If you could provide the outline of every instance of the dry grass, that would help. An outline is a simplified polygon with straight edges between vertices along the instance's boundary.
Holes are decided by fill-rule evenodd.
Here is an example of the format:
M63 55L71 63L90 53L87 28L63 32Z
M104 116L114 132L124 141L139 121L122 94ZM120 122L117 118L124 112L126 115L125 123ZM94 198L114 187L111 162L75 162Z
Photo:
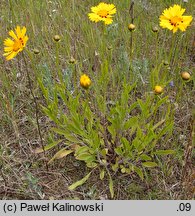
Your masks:
M45 154L37 154L33 151L40 146L40 139L37 129L33 99L30 94L24 63L20 55L12 62L7 62L1 57L0 64L0 190L0 199L110 199L109 189L105 180L100 182L98 173L93 175L88 182L74 191L69 191L68 186L83 177L87 170L84 163L77 161L71 156L53 163L47 168L45 164L60 147L60 145ZM148 172L146 180L142 181L135 175L120 174L116 173L113 177L115 188L115 199L194 199L195 191L195 154L194 150L195 140L195 95L194 80L195 56L194 52L195 48L194 22L186 34L186 40L182 42L181 47L185 52L180 55L177 50L178 61L172 72L175 86L166 88L175 110L174 117L174 129L173 134L166 144L166 148L173 147L176 151L175 155L158 158L160 167ZM30 38L29 49L38 48L42 52L35 58L36 64L40 66L42 72L51 73L55 68L55 50L52 39L53 35L58 34L62 35L62 44L60 51L61 68L66 69L69 65L69 60L73 55L78 62L76 69L86 71L93 69L91 73L97 73L101 63L94 54L92 50L96 49L101 39L97 39L100 33L97 27L93 29L97 34L92 34L90 25L86 15L92 5L94 5L99 1L65 1L61 0L49 1L26 1L22 0L14 1L5 1L1 0L0 23L2 27L0 31L0 42L1 48L0 55L3 55L3 40L7 35L7 31L19 24L28 26L28 34ZM137 22L137 39L140 43L135 52L135 59L153 61L150 65L152 69L155 59L155 45L148 46L154 39L149 31L153 24L158 24L158 16L165 6L170 5L170 1L157 1L149 1L143 0L136 4ZM128 23L130 19L126 19L129 5L126 3L120 4L114 1L118 7L117 23L118 29L113 36L115 46L113 50L113 64L116 70L123 70L126 52L124 48L128 46L129 42L126 32L122 30ZM53 123L39 109L39 119L44 145L49 142L49 130ZM190 69L192 76L192 81L184 85L178 74L182 68ZM39 105L45 104L36 80L33 79L33 89ZM135 95L143 97L148 88L139 83ZM195 5L190 1L186 5L188 12L195 16L193 9ZM142 74L143 81L148 82L147 74ZM160 33L160 40L164 40L162 31ZM91 39L91 35L97 36ZM39 11L38 7L44 9Z

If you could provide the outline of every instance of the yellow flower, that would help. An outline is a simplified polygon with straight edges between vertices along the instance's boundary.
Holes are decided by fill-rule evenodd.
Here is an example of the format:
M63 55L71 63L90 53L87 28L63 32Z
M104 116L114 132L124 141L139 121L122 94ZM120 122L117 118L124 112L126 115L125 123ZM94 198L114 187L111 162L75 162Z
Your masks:
M162 15L160 17L160 26L163 28L167 28L175 33L179 28L182 31L186 31L186 29L190 24L193 18L191 17L193 16L183 16L183 14L185 11L186 10L180 7L182 6L178 5L173 5L173 6L169 8L164 10Z
M4 40L4 52L6 52L2 55L6 56L6 60L10 60L14 58L17 54L23 50L26 45L27 40L28 42L28 37L24 34L26 34L26 29L25 27L21 28L22 27L18 26L15 29L16 35L13 30L9 31L9 34L13 39L8 38Z
M92 13L88 13L89 19L94 22L104 21L105 24L108 25L112 23L113 22L112 17L112 15L116 13L116 9L114 4L109 4L101 2L102 3L100 3L96 6L95 7L91 7L91 9Z
M154 88L155 95L156 94L161 94L163 91L163 87L156 85Z
M88 89L88 88L91 84L91 81L89 77L85 74L83 74L80 78L80 84L83 88Z

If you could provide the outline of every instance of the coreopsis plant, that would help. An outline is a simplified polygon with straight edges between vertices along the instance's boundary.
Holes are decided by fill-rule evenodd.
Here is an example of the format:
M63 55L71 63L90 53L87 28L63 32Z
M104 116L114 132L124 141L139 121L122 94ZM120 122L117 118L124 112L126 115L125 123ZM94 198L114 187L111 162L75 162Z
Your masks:
M124 82L121 87L119 95L113 100L111 105L108 105L105 91L100 91L105 88L103 86L110 78L105 76L104 83L96 83L89 89L87 93L81 91L74 94L70 93L68 89L64 89L64 85L58 84L53 88L52 98L48 93L50 88L43 85L43 80L39 80L40 86L44 95L46 103L43 110L54 124L54 127L51 129L52 137L59 135L59 139L52 139L48 145L44 149L49 150L60 144L61 148L56 153L50 160L49 163L67 157L67 155L72 154L76 160L84 162L89 171L84 178L70 185L69 189L73 190L77 187L85 183L92 174L99 171L99 180L108 179L110 192L112 198L114 195L113 176L117 173L119 175L124 173L128 175L137 174L143 180L145 176L145 169L149 169L158 166L157 160L155 159L156 155L165 155L175 152L158 145L162 138L165 143L171 135L173 124L172 118L170 117L171 105L166 97L157 97L149 94L144 100L138 99L132 102L131 93L137 85L135 84L131 85ZM88 85L89 78L81 80L83 84ZM36 151L37 153L44 152L39 147Z
M17 54L23 50L26 45L26 44L28 40L28 36L26 34L26 27L22 27L18 26L15 29L15 33L13 30L9 31L9 36L13 37L11 38L13 39L8 38L4 40L4 52L6 52L2 55L6 56L6 60L10 60L14 58Z
M26 27L22 27L18 26L15 28L15 32L12 30L9 31L9 36L13 39L7 38L4 40L4 52L6 52L2 55L6 57L6 60L11 60L15 57L16 57L18 53L23 51L29 38L28 37L26 34ZM29 84L29 87L31 94L32 95L35 107L35 113L37 126L39 135L40 141L44 154L45 154L42 136L39 123L38 114L38 104L36 98L34 94L32 85L32 81L30 73L25 56L23 54L24 65L25 63L26 69L26 73ZM36 51L36 54L40 53L39 52ZM27 53L29 54L28 50ZM47 168L47 163L46 166Z
M166 28L170 30L174 33L178 31L178 29L182 31L186 31L186 29L190 24L193 18L191 17L193 16L185 16L183 15L186 9L180 7L182 6L176 4L164 10L161 16L160 17L160 25L162 28Z
M116 8L114 4L109 4L101 2L102 3L100 3L96 6L91 7L91 9L92 13L88 13L89 19L94 22L97 22L102 21L107 25L111 24L113 21L112 17L113 17L112 15L116 13Z

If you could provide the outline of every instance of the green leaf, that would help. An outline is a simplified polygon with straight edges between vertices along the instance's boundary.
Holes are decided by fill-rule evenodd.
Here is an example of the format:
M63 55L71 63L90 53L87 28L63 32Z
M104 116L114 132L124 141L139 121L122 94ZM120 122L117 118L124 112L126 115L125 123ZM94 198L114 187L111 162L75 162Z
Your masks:
M49 92L47 88L46 89L43 83L43 80L39 78L38 77L38 82L41 89L45 98L47 101L48 103L49 97Z
M86 163L86 166L90 168L94 168L97 167L97 163L93 162L88 162L90 163Z
M65 138L71 142L76 143L80 143L82 142L69 132L67 132L67 129L53 128L50 129L58 134L63 135L64 135Z
M65 148L62 149L56 153L53 157L48 163L49 165L53 160L58 159L59 159L68 155L72 153L74 151L72 150L68 150Z
M131 148L131 146L128 140L124 137L122 137L121 140L122 143L126 152L130 152Z
M111 198L115 197L114 196L114 190L113 185L113 181L109 173L109 189L111 194Z
M107 128L109 132L112 136L113 141L114 140L116 136L116 131L113 125L109 126Z
M124 129L127 130L131 128L131 127L135 127L137 125L138 121L138 117L137 116L133 116L135 117L132 117L126 121L124 125Z
M149 161L153 159L152 158L145 154L141 154L143 155L140 155L140 159L145 161Z
M91 173L90 171L90 173L85 176L85 177L78 181L74 183L68 187L69 190L73 190L79 186L83 185L88 179L90 177Z
M89 147L87 146L80 146L82 147L78 147L76 150L75 155L78 156L81 154L86 153L88 153L89 149Z
M76 159L79 160L84 161L88 163L90 162L94 162L95 160L95 156L90 154L91 153L85 153L81 154L80 153L77 157L76 155Z
M33 151L36 153L40 153L44 152L45 149L45 151L49 150L57 145L64 140L61 140L63 139L59 140L58 140L51 143L45 146L44 147L44 151L42 147L38 148L37 148Z
M173 122L170 123L161 130L157 136L156 140L157 138L157 140L161 138L164 134L169 133L172 131L173 126Z
M100 180L103 180L105 175L105 173L104 168L102 171L101 169L100 176Z
M154 110L157 110L161 105L166 103L168 101L168 97L167 96L159 100L154 108Z
M141 169L135 166L134 165L134 170L136 173L141 179L143 182L144 177L143 173Z
M157 163L153 162L144 162L141 164L145 167L150 168L158 166Z
M158 155L164 155L173 154L176 152L173 150L159 150L155 152L152 153Z
M118 155L122 155L123 153L121 146L119 146L114 149L114 150Z
M115 173L116 172L119 166L118 167L118 163L112 165L112 169Z
M121 173L126 173L126 168L124 166L121 170Z
M154 130L160 126L165 122L165 119L162 119L162 120L158 122L158 123L153 126L152 130Z

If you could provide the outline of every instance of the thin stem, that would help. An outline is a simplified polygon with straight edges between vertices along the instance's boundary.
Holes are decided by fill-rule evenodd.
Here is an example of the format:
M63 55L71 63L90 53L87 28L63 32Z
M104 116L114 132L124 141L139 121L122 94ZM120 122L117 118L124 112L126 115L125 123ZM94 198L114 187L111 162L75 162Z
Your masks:
M3 171L2 172L3 165L0 165L0 173L3 179L5 187L7 186L7 182L5 177Z
M129 62L129 70L132 71L133 69L133 43L134 39L133 32L132 30L130 33L130 39L129 44L130 42L130 47ZM135 23L134 22L135 17L134 14L134 1L132 0L129 8L129 12L131 20L131 24ZM129 77L130 75L129 79L131 80L132 77L131 76L132 73L129 73Z
M41 146L43 150L44 157L46 158L46 154L43 142L43 139L41 131L39 122L38 109L38 105L37 100L34 94L32 85L30 76L29 71L27 65L26 59L25 58L23 54L23 57L26 69L27 79L28 77L29 89L31 94L33 98L34 106L35 104L35 113L37 128L40 140ZM48 165L46 161L45 161L47 172L48 170Z
M10 19L8 19L13 22L11 22L10 23L14 22L12 23L15 23L16 20L15 15L14 8L12 2L12 0L9 0L8 5L9 3L10 13Z
M57 75L59 79L61 84L63 83L63 78L61 70L60 72L59 61L59 42L55 42L56 44L56 65Z
M159 52L158 45L159 40L158 39L158 31L156 34L156 65L158 65L158 56Z
M177 45L176 41L176 37L175 33L172 37L172 41L170 53L169 58L170 66L172 66L174 59L174 57Z

